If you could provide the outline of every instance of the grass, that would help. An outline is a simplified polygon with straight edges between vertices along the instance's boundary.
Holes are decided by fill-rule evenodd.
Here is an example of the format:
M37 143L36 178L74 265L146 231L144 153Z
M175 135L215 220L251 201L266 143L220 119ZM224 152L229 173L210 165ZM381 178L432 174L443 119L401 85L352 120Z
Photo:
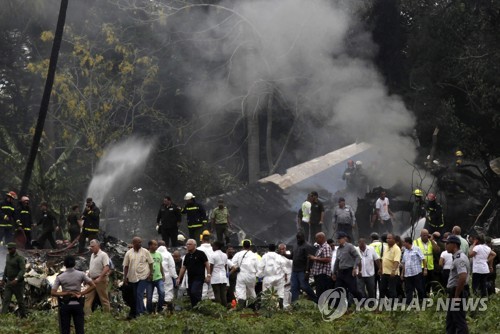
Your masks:
M340 332L385 333L389 331L393 334L413 332L424 333L444 333L446 312L437 312L434 307L421 312L412 311L382 312L355 311L351 309L341 318L328 322L323 321L320 313L314 304L305 300L301 300L295 306L294 311L280 311L273 314L269 317L262 314L256 314L249 310L241 312L228 312L221 306L206 301L198 311L184 311L178 312L171 316L161 315L143 316L137 319L130 321L125 320L126 313L104 314L98 311L86 319L85 332L90 334L159 333L276 333L325 333ZM27 319L20 319L12 315L4 315L0 317L0 334L52 334L58 332L57 313L53 311L38 311L30 314ZM500 333L500 323L498 317L500 313L500 295L489 298L486 311L469 312L467 316L470 333Z

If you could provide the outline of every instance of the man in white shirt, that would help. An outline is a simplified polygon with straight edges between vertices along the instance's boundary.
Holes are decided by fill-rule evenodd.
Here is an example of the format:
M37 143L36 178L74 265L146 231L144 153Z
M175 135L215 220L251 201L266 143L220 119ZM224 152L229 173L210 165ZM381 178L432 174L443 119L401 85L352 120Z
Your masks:
M228 259L226 254L221 251L223 244L221 241L215 241L212 245L213 251L212 258L212 262L210 262L212 276L211 277L211 283L212 289L214 294L215 302L227 307L227 287L228 281L226 273L227 273L227 267Z
M213 261L212 257L214 253L210 241L210 236L211 238L210 231L206 230L202 232L201 240L201 244L197 249L204 252L206 255L209 261L210 265L213 265ZM203 286L202 296L202 300L208 299L213 300L214 298L214 292L210 283L204 283Z
M97 288L86 295L84 309L85 315L90 315L92 311L92 306L96 293L99 297L100 302L102 306L103 312L110 312L110 305L107 288L109 280L108 276L109 270L109 265L110 261L108 255L100 249L100 244L98 240L92 239L89 244L92 254L90 260L88 276L92 279L96 287Z
M376 222L371 222L371 227L380 232L387 232L392 233L393 229L393 226L391 218L393 214L389 208L389 200L386 196L386 191L381 191L380 196L375 203L376 213Z
M273 243L268 246L269 251L263 255L261 260L258 265L258 277L263 278L263 283L262 290L263 292L273 287L274 287L278 295L279 301L279 305L282 310L283 306L284 293L285 277L285 271L284 267L285 265L284 258L280 255L276 253L276 247Z
M381 267L381 262L380 258L373 247L367 245L365 238L360 238L358 241L360 256L361 254L361 269L358 274L358 289L361 294L364 298L376 298L375 287L375 279L376 267L379 268Z

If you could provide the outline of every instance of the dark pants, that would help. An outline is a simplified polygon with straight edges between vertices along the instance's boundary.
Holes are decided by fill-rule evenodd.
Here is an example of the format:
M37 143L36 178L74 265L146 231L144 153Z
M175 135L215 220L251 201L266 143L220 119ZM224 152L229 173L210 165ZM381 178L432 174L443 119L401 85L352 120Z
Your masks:
M348 224L338 224L337 227L337 233L339 232L343 232L347 234L349 236L350 240L350 242L354 242L352 227L352 225Z
M303 233L304 233L305 239L305 240L309 241L310 226L308 222L301 221L301 226L300 226Z
M375 276L371 276L367 277L362 277L358 278L358 290L364 299L365 298L374 298L376 297L375 288Z
M166 227L162 226L161 229L162 240L166 243L166 247L177 247L178 228L177 226L173 227Z
M235 272L229 274L229 285L227 288L227 303L232 303L232 301L236 299L235 294L235 289L237 277L237 273Z
M70 236L70 242L71 242L78 238L78 237L80 233L80 228L78 227L70 227L68 231Z
M455 295L455 288L450 288L452 289L448 289L449 302L446 319L446 334L464 334L468 333L468 328L466 320L466 312L464 308L464 299L468 297L465 288L460 297L460 301L454 301L453 299Z
M411 304L411 303L413 299L413 294L416 289L419 301L422 301L425 297L425 292L423 286L423 276L421 272L417 275L404 278L405 290L406 303L407 305Z
M32 249L32 237L31 230L29 230L23 229L26 240L25 243L25 248L28 249Z
M38 239L38 243L40 248L44 249L45 245L45 242L48 240L53 250L57 248L57 244L56 243L53 235L53 231L43 231L41 235Z
M11 300L13 294L15 296L18 304L21 317L24 317L26 314L23 292L24 292L24 282L17 282L14 286L10 281L5 284L2 300L3 305L2 306L2 313L4 314L8 313Z
M59 307L60 321L60 334L70 334L71 318L73 318L74 325L76 334L84 334L84 313L82 304L78 304L72 305L68 304L60 303Z
M230 236L227 224L216 224L215 227L216 231L217 241L222 242L226 241L225 242L226 245L230 243ZM224 237L224 241L223 239Z
M391 233L393 232L393 227L392 220L390 219L386 220L383 220L383 224L381 225L380 226L380 233L388 232Z
M330 276L326 274L320 274L314 276L314 279L316 287L316 296L319 298L323 292L327 291L329 289L333 288L333 282Z
M428 295L429 292L430 293L432 287L436 284L434 281L435 280L434 276L434 270L428 270L427 275L425 276L423 276L423 283L424 289ZM436 288L433 290L436 291Z
M400 280L399 276L390 277L392 276L388 274L384 274L381 276L380 283L380 288L379 295L380 299L382 299L386 297L390 299L396 298L397 296L396 288L397 284L397 280Z
M188 228L189 238L192 239L196 240L197 244L197 246L200 246L201 242L200 237L203 231L204 227L202 226L200 227Z
M362 295L358 292L356 277L352 277L353 268L348 268L344 269L339 269L335 286L336 288L340 288L341 287L346 289L354 298L359 299L357 300L362 299Z
M472 286L474 294L479 295L482 297L487 297L487 278L489 274L472 273Z
M88 238L89 242L94 239L98 239L98 232L96 232L86 231L84 228L80 235L79 242L79 253L84 253L86 244L86 238L87 240Z
M129 312L128 318L134 318L137 316L136 307L136 287L137 286L132 283L130 283L126 285L122 285L121 289L122 293L122 297L124 301L130 309Z
M13 241L13 235L14 235L12 227L7 227L4 226L0 227L0 243L4 237L4 244L6 244Z
M292 302L298 300L300 291L302 289L308 295L310 299L317 303L318 298L310 286L308 281L306 281L305 276L305 272L299 272L293 271L291 277L291 286Z
M227 285L225 284L212 284L212 287L215 299L215 302L220 304L224 306L227 306L227 302L226 289Z
M192 280L188 280L188 286L187 290L191 303L193 307L197 305L202 299L202 295L204 280L202 279L196 279Z
M318 224L320 223L310 224L310 239L309 241L312 245L315 241L315 237L317 233L322 232L322 225Z

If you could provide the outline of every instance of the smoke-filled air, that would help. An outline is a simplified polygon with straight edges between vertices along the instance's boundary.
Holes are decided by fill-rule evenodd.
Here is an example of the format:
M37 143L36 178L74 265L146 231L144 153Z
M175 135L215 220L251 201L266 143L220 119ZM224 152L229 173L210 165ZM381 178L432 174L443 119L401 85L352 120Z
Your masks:
M187 95L199 106L198 110L201 114L232 112L239 109L243 114L249 111L257 110L267 103L267 95L274 93L292 107L287 112L313 116L320 115L326 116L328 129L334 128L336 132L324 138L337 138L339 142L347 140L367 141L377 146L376 160L383 165L390 178L383 183L390 187L398 178L408 180L408 161L412 163L416 155L415 146L410 136L416 122L411 112L407 110L400 97L389 95L382 78L369 59L375 48L365 31L360 31L358 21L349 15L354 9L327 1L280 0L276 1L252 1L228 2L207 9L204 13L179 11L172 18L179 35L189 36L192 44L192 56L185 57L185 69L194 76ZM203 61L226 62L226 66L214 68L209 72L199 69L194 57L202 57ZM336 145L319 139L317 144L327 147ZM189 28L185 22L186 15L198 15L195 19L189 20ZM318 133L320 139L325 130L319 127L311 130Z

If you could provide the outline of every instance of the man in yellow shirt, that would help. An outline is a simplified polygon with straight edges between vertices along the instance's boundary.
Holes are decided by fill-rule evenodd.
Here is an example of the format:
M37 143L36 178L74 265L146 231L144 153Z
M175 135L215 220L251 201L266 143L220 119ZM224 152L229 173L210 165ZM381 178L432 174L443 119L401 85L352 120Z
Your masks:
M396 288L399 277L399 265L401 261L401 251L400 247L396 243L393 234L389 233L387 236L387 249L385 246L382 258L382 266L379 271L379 275L381 276L380 287L380 299L383 299L385 297L392 299L397 297Z

